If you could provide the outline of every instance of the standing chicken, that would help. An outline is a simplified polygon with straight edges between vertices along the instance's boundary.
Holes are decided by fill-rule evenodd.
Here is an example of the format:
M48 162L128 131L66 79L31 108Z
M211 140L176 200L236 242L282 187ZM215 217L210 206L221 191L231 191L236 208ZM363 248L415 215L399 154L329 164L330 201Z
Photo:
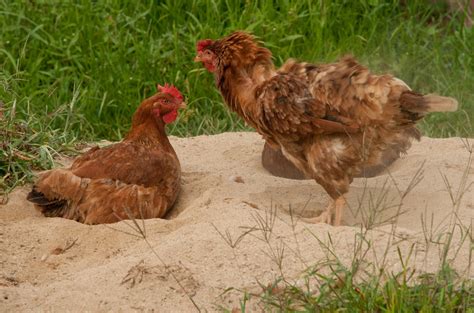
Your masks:
M66 169L55 169L43 172L27 197L28 200L34 203L36 208L48 217L62 217L89 224L111 223L130 218L162 218L174 203L179 192L181 171L178 158L166 135L165 125L174 121L177 117L177 109L186 107L181 94L174 86L158 86L159 92L142 102L134 114L130 131L121 142L104 148L94 147L81 156L75 159L71 167Z
M323 187L332 199L321 215L307 221L331 223L336 226L341 224L342 210L345 204L345 196L354 177L363 167L378 164L384 151L397 147L404 153L409 146L407 137L419 138L420 134L414 124L429 112L456 111L458 102L451 98L432 95L424 95L414 92L402 81L390 75L375 75L350 57L346 57L334 64L316 65L288 60L278 71L273 66L271 52L258 44L251 34L243 32L235 32L226 37L218 40L205 39L198 42L196 61L202 62L206 69L214 74L216 84L228 106L259 132L269 144L280 148L285 156L308 177L312 178Z

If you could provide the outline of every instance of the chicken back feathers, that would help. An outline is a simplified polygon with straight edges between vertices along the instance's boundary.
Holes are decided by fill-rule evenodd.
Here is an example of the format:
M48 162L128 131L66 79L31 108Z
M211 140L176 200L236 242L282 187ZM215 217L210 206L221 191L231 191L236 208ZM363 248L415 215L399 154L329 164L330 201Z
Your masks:
M181 94L177 95L177 91L162 89L159 93L145 100L135 112L130 132L122 142L102 148L94 147L75 160L69 169L54 169L40 173L37 181L27 198L46 216L67 218L88 224L110 223L132 218L154 218L163 217L174 203L179 193L181 172L179 160L165 133L165 123L170 120L169 116L177 115L177 107L183 107Z
M269 144L280 146L284 155L308 177L317 180L334 200L346 193L353 178L364 166L379 164L382 153L389 148L396 153L404 153L410 146L410 138L419 139L420 134L414 125L429 112L455 111L458 103L452 98L430 95L424 95L414 92L402 81L390 75L375 75L350 56L343 58L337 63L317 65L289 60L279 69L274 68L269 50L261 46L250 33L236 32L216 41L208 40L198 42L196 61L204 63L205 67L214 74L216 83L229 107L240 115L264 137Z

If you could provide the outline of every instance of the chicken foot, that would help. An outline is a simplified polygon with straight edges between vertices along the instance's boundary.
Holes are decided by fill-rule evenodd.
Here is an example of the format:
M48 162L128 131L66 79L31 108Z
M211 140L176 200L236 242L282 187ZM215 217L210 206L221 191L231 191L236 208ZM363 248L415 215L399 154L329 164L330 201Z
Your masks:
M310 223L324 223L331 224L334 226L340 226L342 218L342 212L346 202L345 198L341 194L341 196L333 200L331 200L326 208L319 216L311 218L303 218L304 221ZM332 223L332 216L334 213L334 220Z

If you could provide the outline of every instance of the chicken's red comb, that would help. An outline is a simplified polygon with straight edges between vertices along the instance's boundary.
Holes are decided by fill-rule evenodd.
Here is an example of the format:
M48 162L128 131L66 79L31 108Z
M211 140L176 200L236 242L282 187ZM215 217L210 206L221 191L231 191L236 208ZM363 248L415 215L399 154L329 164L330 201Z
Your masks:
M205 48L213 43L214 42L210 39L207 39L203 40L199 40L197 43L196 48L197 52L202 52Z
M164 86L158 85L157 88L160 92L169 94L172 96L181 100L183 99L183 97L178 89L172 85L165 83L165 85Z

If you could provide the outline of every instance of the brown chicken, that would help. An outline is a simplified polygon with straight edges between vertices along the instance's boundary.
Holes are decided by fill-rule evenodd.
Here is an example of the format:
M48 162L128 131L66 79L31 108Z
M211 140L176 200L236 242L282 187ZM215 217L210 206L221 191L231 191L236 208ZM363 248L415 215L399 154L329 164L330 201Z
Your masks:
M451 98L432 95L424 95L414 92L402 81L390 75L375 75L351 57L346 57L333 64L316 65L289 60L277 71L273 65L271 52L258 44L252 35L244 32L236 32L219 40L202 40L197 43L197 54L195 61L202 62L206 69L214 74L215 81L227 105L260 133L268 143L280 148L285 156L308 177L313 179L322 186L332 199L326 209L317 217L307 220L311 222L325 222L340 226L346 194L355 175L361 172L363 167L378 164L383 153L388 149L398 149L404 153L409 147L408 137L419 138L420 134L414 124L429 112L456 111L458 102Z
M165 125L174 121L177 117L177 109L186 107L182 96L176 87L166 85L158 86L159 92L142 102L133 116L131 130L121 142L104 148L94 147L75 160L69 169L54 169L40 173L38 180L27 197L45 216L66 218L89 224L111 223L130 218L142 219L163 217L174 203L179 192L181 171L178 158L166 135Z

